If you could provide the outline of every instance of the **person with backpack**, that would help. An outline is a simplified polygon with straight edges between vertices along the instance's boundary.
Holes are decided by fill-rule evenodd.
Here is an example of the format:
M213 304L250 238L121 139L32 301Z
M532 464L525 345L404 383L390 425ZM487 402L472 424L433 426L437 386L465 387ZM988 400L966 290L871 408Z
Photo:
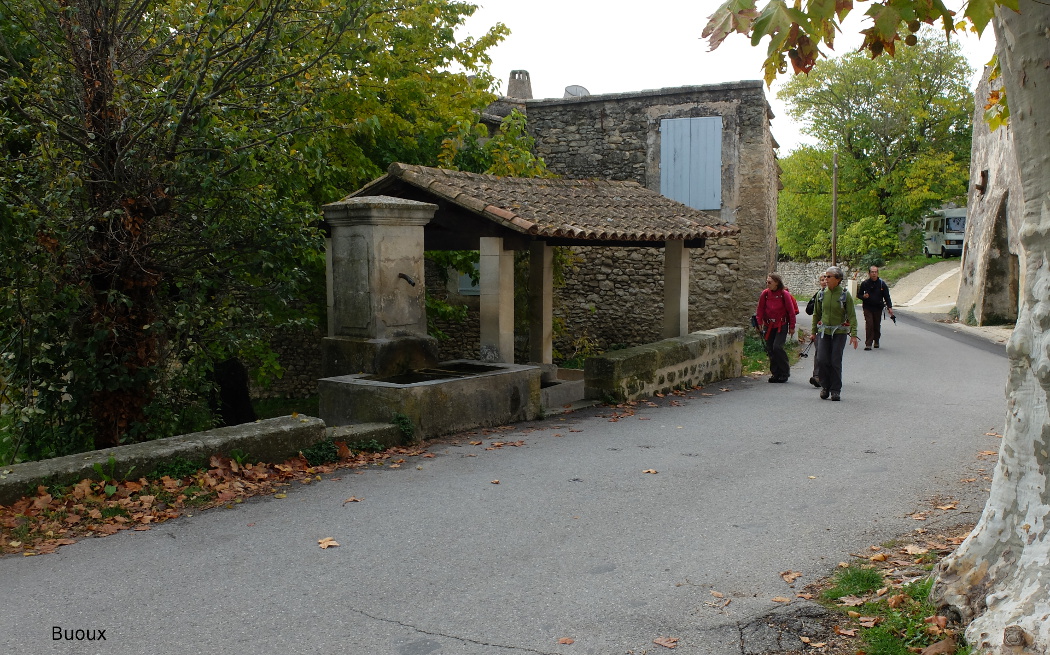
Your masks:
M826 273L821 273L818 278L819 290L808 302L805 310L808 315L813 315L818 295L827 288ZM813 370L812 375L809 381L814 387L820 388L820 376L819 365L820 367L819 349L814 348L813 365ZM813 342L817 339L816 324L814 320L811 329L810 341Z
M862 303L862 308L865 324L865 351L880 348L881 324L884 306L891 318L895 319L892 307L888 286L885 281L879 278L879 270L877 266L870 266L869 271L869 278L860 283L857 294Z
M771 377L767 380L772 383L786 383L790 376L790 364L784 346L788 335L794 332L796 316L798 312L797 302L785 287L782 278L775 272L766 277L767 288L760 294L756 314L758 326L764 340L766 353L769 357Z
M844 276L838 265L827 268L826 275L827 288L819 292L814 307L813 321L814 331L817 335L817 357L820 363L819 382L821 386L820 398L839 401L842 387L842 359L847 339L855 350L858 346L855 305L852 295L840 285Z

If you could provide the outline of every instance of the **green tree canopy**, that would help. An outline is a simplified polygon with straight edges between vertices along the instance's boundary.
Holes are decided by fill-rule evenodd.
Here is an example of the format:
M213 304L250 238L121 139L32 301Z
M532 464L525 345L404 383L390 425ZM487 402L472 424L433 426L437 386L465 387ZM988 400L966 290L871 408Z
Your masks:
M3 249L0 253L1 376L7 382L8 407L22 427L0 450L37 458L207 427L209 372L217 362L237 356L264 370L276 368L266 340L273 327L314 319L302 293L322 265L317 208L383 171L391 159L434 162L447 125L490 101L487 50L507 33L500 24L480 39L457 41L453 31L476 7L456 0L268 0L244 4L94 0L12 0L0 4L0 136L5 158L0 180ZM447 72L454 63L477 76Z
M787 103L790 116L805 124L803 131L817 139L819 147L802 149L785 158L778 231L783 252L795 258L826 256L820 232L830 230L830 153L839 152L839 213L843 231L859 219L883 216L894 234L904 225L919 223L924 213L947 202L964 204L969 171L973 98L965 82L973 74L955 43L924 37L895 56L872 59L857 52L817 62L807 74L790 79L778 96Z

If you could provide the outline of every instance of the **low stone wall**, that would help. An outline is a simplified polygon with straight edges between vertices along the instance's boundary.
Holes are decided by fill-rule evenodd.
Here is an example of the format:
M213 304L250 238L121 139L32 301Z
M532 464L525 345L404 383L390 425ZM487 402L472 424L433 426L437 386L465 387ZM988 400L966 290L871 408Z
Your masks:
M723 327L607 353L601 356L589 358L585 364L585 385L587 398L615 400L619 402L704 384L740 375L744 336L743 328Z
M117 479L148 477L160 466L178 459L190 461L206 461L214 454L229 456L234 451L245 453L252 462L283 462L329 436L337 436L352 441L374 439L382 443L390 443L396 440L396 428L391 425L359 425L352 436L345 429L339 435L332 435L320 419L303 416L288 416L217 429L45 460L0 467L0 505L9 505L24 496L35 494L38 485L70 485L85 479L101 479L93 465L99 464L105 474Z
M818 280L819 275L827 270L831 265L830 261L815 261L811 262L777 262L776 272L780 274L785 284L795 298L800 301L800 309L804 304L803 300L807 301L815 294L819 287ZM852 277L853 271L847 265L839 264L843 271L847 280Z

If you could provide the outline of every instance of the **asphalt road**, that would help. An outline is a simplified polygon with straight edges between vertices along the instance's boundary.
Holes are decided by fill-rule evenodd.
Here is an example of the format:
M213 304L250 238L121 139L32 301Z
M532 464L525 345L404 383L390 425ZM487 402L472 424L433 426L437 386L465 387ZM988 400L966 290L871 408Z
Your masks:
M741 378L637 407L632 416L601 406L485 434L468 435L433 447L434 458L412 457L397 470L377 468L357 474L346 471L310 486L296 485L283 500L266 497L168 522L151 530L82 541L46 556L0 559L0 652L30 654L352 653L385 655L616 654L665 652L653 639L677 637L675 653L715 655L761 651L760 645L740 643L756 618L785 609L773 597L792 597L803 585L831 573L850 553L901 535L977 519L988 490L981 472L995 464L977 453L996 448L1005 416L1006 356L944 335L915 315L886 325L880 351L847 350L842 402L821 401L807 382L810 359L796 365L788 385ZM55 627L97 637L103 629L105 641L54 640ZM803 573L793 589L778 574L787 569ZM712 607L712 590L732 601L726 608ZM333 537L340 546L321 550L318 539ZM956 510L934 510L948 499L959 501ZM926 522L909 518L916 511L930 512Z

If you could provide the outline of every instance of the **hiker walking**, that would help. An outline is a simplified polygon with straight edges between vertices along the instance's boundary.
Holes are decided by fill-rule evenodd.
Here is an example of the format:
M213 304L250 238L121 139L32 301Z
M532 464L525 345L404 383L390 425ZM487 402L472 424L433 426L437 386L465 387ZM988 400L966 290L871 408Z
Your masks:
M760 294L756 315L759 328L764 338L766 355L769 355L771 376L768 381L772 383L786 383L790 375L790 364L784 348L787 336L795 330L795 318L798 312L797 302L785 287L782 278L775 272L766 277L767 288Z
M817 294L815 294L807 304L806 309L806 313L810 315L814 313L818 295L827 288L826 273L821 273L818 277L819 288ZM819 348L814 348L814 355L813 370L812 375L809 381L814 387L820 388L820 374L819 370L820 362L820 356ZM817 335L817 324L814 319L811 326L810 342L816 341Z
M814 330L818 335L817 346L817 357L820 364L818 379L821 387L820 398L839 401L842 387L842 358L847 338L855 350L858 346L854 299L841 285L843 278L843 271L837 266L832 266L825 271L827 288L819 292L814 308L813 320Z
M865 351L880 348L881 322L884 308L895 321L888 286L885 281L879 278L879 270L877 266L871 266L868 271L869 278L860 283L857 294L862 303L862 308L865 324Z

